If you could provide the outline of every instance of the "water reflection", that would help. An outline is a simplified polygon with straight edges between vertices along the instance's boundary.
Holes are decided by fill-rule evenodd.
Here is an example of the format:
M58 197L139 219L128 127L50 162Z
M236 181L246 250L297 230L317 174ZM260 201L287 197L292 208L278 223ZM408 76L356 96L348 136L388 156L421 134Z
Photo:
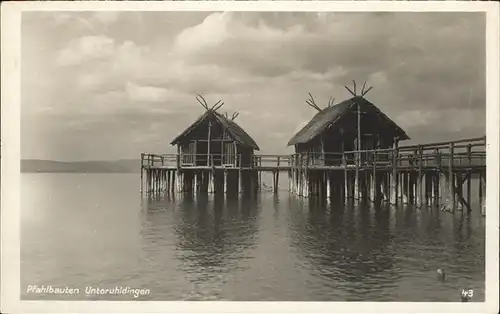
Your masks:
M477 214L448 213L430 209L416 209L410 206L373 207L362 204L358 206L301 199L284 192L278 195L263 192L255 198L227 198L210 195L176 195L165 197L144 198L141 211L137 202L137 177L131 176L79 176L44 176L24 183L31 202L23 202L22 255L22 286L33 284L73 284L83 287L88 284L110 287L117 285L151 289L151 295L140 300L167 300L338 301L355 300L378 301L460 301L459 291L463 288L474 288L474 302L484 301L484 219ZM444 282L435 279L437 268L445 269L447 276ZM31 295L31 298L53 298L53 296ZM82 185L77 190L69 188L76 184ZM89 255L100 257L88 260Z
M210 195L201 193L196 195L188 194L174 200L170 200L170 204L176 204L176 213L172 228L176 237L175 244L175 257L178 261L177 271L184 273L187 281L191 283L191 288L184 294L184 298L194 300L215 298L220 300L224 284L230 280L235 271L241 271L246 267L240 262L252 257L246 254L246 250L255 244L255 236L258 230L258 200L253 196L235 197L227 197L223 195ZM157 204L151 204L149 208L162 208Z
M294 209L295 213L291 221L293 244L302 257L303 263L300 267L306 267L316 276L320 277L331 286L345 291L344 300L363 300L364 298L383 299L381 291L395 286L398 274L395 264L394 239L390 229L390 208L382 207L371 208L365 204L361 204L357 207L336 203L329 205L312 199L307 202L298 202Z
M223 269L237 267L236 263L241 256L244 250L252 245L257 228L256 222L257 214L255 203L249 201L253 199L244 200L238 199L227 199L220 197L210 198L206 195L200 194L195 197L187 196L180 202L181 211L180 220L176 223L175 232L178 237L177 248L183 252L179 257L186 267L184 271L215 268L219 267Z

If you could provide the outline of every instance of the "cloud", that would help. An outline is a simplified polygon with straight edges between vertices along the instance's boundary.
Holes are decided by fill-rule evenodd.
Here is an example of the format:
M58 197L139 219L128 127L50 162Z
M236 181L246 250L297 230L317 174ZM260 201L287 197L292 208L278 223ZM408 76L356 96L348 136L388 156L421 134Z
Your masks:
M167 100L169 96L170 91L164 88L155 87L149 86L142 86L134 84L129 82L126 88L129 99L133 101L150 102L159 102Z
M113 56L114 50L114 40L103 36L86 36L71 41L67 47L59 52L56 62L61 66L68 66L80 64L83 62L87 61L103 59Z
M32 122L23 131L23 154L35 155L44 150L36 143L53 142L48 138L60 132L68 135L67 143L54 149L53 154L70 157L76 154L69 150L72 134L82 142L88 141L106 149L101 154L110 154L110 144L124 145L111 153L137 155L143 150L157 149L160 142L165 143L180 132L204 111L194 98L197 93L202 93L210 104L222 99L225 103L222 112L240 112L237 122L255 139L263 151L285 152L286 141L317 112L305 104L309 92L313 94L320 106L325 106L332 95L339 102L350 96L344 87L354 79L361 85L366 79L373 88L366 97L406 130L412 139L425 140L432 138L475 136L484 133L485 107L485 18L481 13L336 13L270 12L51 12L23 14L22 115ZM77 153L91 157L97 150L85 152L86 146L82 144Z
M120 14L118 11L100 11L96 12L93 12L91 18L92 19L101 23L107 25L115 23L118 19Z

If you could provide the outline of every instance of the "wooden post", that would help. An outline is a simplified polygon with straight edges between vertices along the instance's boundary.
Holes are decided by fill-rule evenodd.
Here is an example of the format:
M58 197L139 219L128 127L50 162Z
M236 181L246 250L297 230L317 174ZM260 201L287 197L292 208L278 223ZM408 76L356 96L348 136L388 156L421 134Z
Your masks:
M150 167L147 172L147 192L150 193L152 192L152 171Z
M471 201L471 186L472 176L472 172L470 169L467 174L467 183L466 198L468 205L469 203L468 212L472 211L471 210L471 206L472 208Z
M390 173L386 172L383 172L382 177L381 183L382 185L382 194L381 196L384 202L390 202Z
M459 172L455 174L455 180L454 185L457 199L456 202L456 209L463 210L463 206L464 204L462 203L463 195L463 181L464 183L463 173L461 172Z
M324 140L322 136L320 138L320 144L321 142L320 147L321 145L320 151L321 149L320 154L320 155L319 162L320 160L320 165L325 165L325 161L324 148Z
M299 169L297 174L298 180L298 194L299 196L303 196L303 168Z
M301 161L302 160L299 155L295 154L294 157L295 167L294 165L293 172L293 183L296 195L300 195L300 181L299 170L300 172L299 164Z
M304 195L305 197L309 197L310 195L310 174L307 168L306 168L304 172L304 179L305 177L304 184L305 190Z
M298 194L299 196L303 196L303 169L299 169L297 174L298 184L297 188L298 190Z
M344 169L344 201L347 201L349 197L349 195L348 190L349 192L348 178L347 163L345 153L343 150L342 155L342 165Z
M176 180L177 190L178 192L182 192L184 191L182 183L183 183L183 175L179 169L177 172Z
M220 152L221 165L222 167L225 163L224 158L225 157L224 154L224 142L225 132L225 128L223 128L221 138L221 154Z
M434 179L435 173L433 172L426 172L426 180L428 183L428 190L427 194L428 200L428 205L431 206L433 205L435 197L434 192Z
M292 192L293 194L297 194L296 187L296 182L297 184L296 177L296 156L294 153L291 158L291 176L292 184L291 182Z
M422 170L423 166L423 150L422 146L418 146L418 171L416 183L416 202L417 206L422 206L423 202L423 174Z
M300 194L300 179L298 167L293 170L292 176L293 174L294 183L293 181L294 186L294 190L296 195L299 196Z
M408 178L408 200L407 204L414 204L415 199L414 198L415 195L414 190L414 185L415 181L414 174L412 170L411 170L407 172Z
M170 180L171 172L170 170L166 170L165 177L165 189L166 193L170 194Z
M280 156L278 156L277 161L276 179L276 184L275 193L277 193L279 188L279 178L280 170L279 172L280 164Z
M276 170L272 170L272 181L273 179L272 186L272 190L275 194L276 192Z
M325 171L324 176L326 180L326 195L327 201L330 201L331 199L331 177L329 172L327 171Z
M146 154L142 153L141 154L141 172L140 177L141 181L140 185L141 183L140 191L142 195L143 192L143 183L144 179L143 181L144 164L144 155Z
M292 176L292 171L290 168L287 173L288 173L288 189L289 193L292 193L293 189L292 184L293 183Z
M400 203L402 204L406 204L406 184L407 186L406 174L403 170L399 173L400 177L400 182L399 186L400 190L399 192L400 196Z
M207 187L208 193L214 193L214 189L215 175L215 170L213 169L208 172L208 180Z
M450 209L454 212L456 204L454 176L453 170L454 156L454 143L450 143L449 146L449 162L448 167L449 181L448 181L450 197L450 204L451 208Z
M158 188L158 192L161 192L162 188L162 174L163 170L161 168L157 170L157 177L158 185L157 183Z
M212 124L210 119L208 122L208 133L207 150L207 165L208 167L212 166L211 161L213 164L213 160L211 160L211 153L210 155L211 147L211 128Z
M179 169L181 168L181 159L180 144L177 147L176 164L176 168Z
M349 178L349 174L347 170L348 169L344 169L344 201L346 202L349 200L350 196L350 189Z
M229 187L228 180L228 172L225 168L224 172L223 185L223 190L226 195L228 192L228 185Z
M471 165L472 163L472 148L471 144L468 144L467 146L467 150L468 164Z
M243 193L243 180L241 166L238 172L238 193Z
M433 189L434 179L434 173L432 172L427 171L425 175L426 177L426 181L428 181L428 191L426 192L428 196L428 205L431 206L432 206L434 199Z
M483 178L482 176L483 184L483 194L482 199L483 197L482 204L481 213L484 215L486 215L486 183L487 177L485 172Z
M482 207L483 195L482 195L483 193L482 182L483 184L482 175L483 177L482 172L479 172L479 190L478 188L479 196L479 200L480 210L478 211L482 212Z
M148 168L146 171L146 193L150 193L151 191L151 168Z
M399 182L399 178L397 170L399 153L398 146L398 142L397 138L394 142L394 145L392 157L392 164L391 185L391 190L390 201L393 205L397 205L398 203L398 195L399 185L398 187Z
M258 189L260 190L262 187L262 172L261 170L257 170L259 172L257 173L258 179ZM262 157L258 157L259 167L259 169L263 168L262 167Z
M172 196L175 192L175 170L170 170L170 178L168 184L170 190L170 194L172 194Z
M164 175L164 169L160 168L162 169L159 169L159 191L161 192L163 191Z
M441 174L439 170L437 170L433 175L433 188L432 186L433 192L432 190L433 197L432 201L433 205L435 205L439 206L440 202L439 200L440 198L440 178Z
M172 196L176 191L176 176L177 170L173 170L171 174L171 185L170 183L171 192Z
M159 191L162 192L163 190L163 184L164 180L163 182L164 171L163 169L159 169Z
M361 122L360 105L361 104L357 103L357 142L358 160L358 167L359 167L361 160Z
M305 163L302 169L301 177L302 181L302 197L308 197L308 189L307 172L306 174L308 167L307 168L308 159L307 161L308 156L307 155L302 159L305 159Z
M149 174L149 191L150 193L154 193L154 169L150 169Z
M298 195L298 183L297 170L296 168L292 168L292 183L293 193L296 195Z
M160 190L160 171L159 169L155 169L155 192L159 192Z
M161 191L160 190L160 171L159 169L155 169L155 192Z
M404 203L406 204L410 204L411 202L411 172L408 171L404 173L405 177L405 199Z
M157 188L157 192L160 192L161 190L161 169L157 169L156 172L156 179L157 183L156 184Z
M191 192L192 186L192 178L190 174L192 173L185 171L184 171L182 175L183 180L182 181L183 188L183 192Z
M486 205L485 201L486 201L485 197L486 179L486 173L480 172L479 175L479 200L480 208L479 212L483 215L485 215L486 211Z
M470 169L467 174L467 182L466 193L467 203L469 204L468 211L469 213L471 210L471 206L472 208L471 201L471 190L472 172ZM468 164L471 165L472 165L472 148L471 144L468 144L467 147Z
M154 193L155 189L155 180L154 176L155 172L154 169L151 169L150 174L150 192L153 193Z
M197 193L199 188L198 179L198 172L196 169L194 173L193 184L193 190L195 194Z
M355 174L354 198L357 200L361 199L360 198L359 181L359 159L356 163ZM358 155L359 157L359 154Z
M376 149L373 154L373 167L371 180L370 187L370 193L371 201L373 202L377 202L378 200L377 189L379 188L377 185L376 167L377 165L377 155L378 151Z
M296 154L294 158L295 158L295 163L294 174L294 183L295 187L296 195L300 196L301 180L300 173L301 169L301 165L302 159L301 155Z

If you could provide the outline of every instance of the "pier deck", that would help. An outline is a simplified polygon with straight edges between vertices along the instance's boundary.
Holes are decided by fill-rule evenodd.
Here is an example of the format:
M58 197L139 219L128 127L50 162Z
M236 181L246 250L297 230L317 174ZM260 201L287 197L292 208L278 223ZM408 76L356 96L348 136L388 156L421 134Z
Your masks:
M281 155L254 155L250 166L241 167L241 156L237 155L153 154L141 153L141 192L145 188L146 192L222 192L227 193L258 192L262 184L261 173L268 172L273 174L273 190L277 192L279 185L279 175L284 172L288 174L288 188L291 193L304 197L320 196L329 200L335 198L380 201L385 201L395 204L399 202L420 205L436 205L448 210L465 208L471 211L471 186L472 178L478 178L480 207L483 212L485 196L486 176L486 137L480 137L454 141L397 147L389 149L350 151L336 154L320 153L308 153Z

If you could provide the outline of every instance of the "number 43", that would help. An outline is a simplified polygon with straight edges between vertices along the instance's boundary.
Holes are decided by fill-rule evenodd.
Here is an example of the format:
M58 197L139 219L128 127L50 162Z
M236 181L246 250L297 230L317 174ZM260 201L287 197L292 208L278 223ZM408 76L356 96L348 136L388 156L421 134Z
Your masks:
M462 289L461 293L463 297L465 297L472 298L474 293L473 289L467 289L469 290Z

